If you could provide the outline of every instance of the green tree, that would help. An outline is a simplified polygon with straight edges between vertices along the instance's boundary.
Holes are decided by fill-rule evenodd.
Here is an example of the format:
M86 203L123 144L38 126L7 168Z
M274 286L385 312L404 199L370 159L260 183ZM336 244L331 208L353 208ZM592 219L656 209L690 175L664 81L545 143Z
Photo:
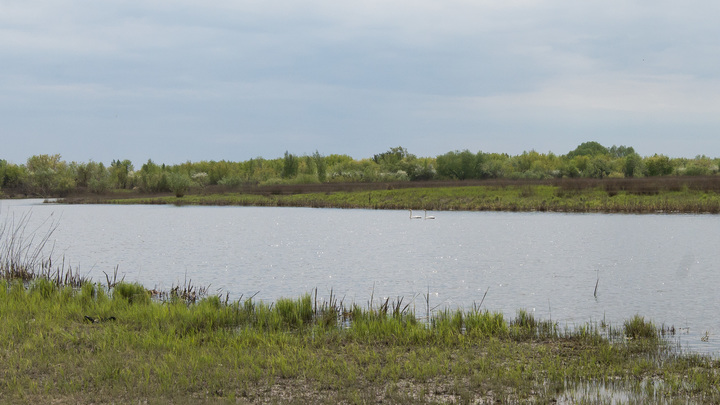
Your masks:
M327 170L326 159L316 150L312 157L317 171L317 175L318 179L321 183L326 181L327 177Z
M510 171L509 166L510 158L508 154L493 153L485 154L484 164L484 172L487 177L492 178L500 178L505 177L506 173Z
M662 176L669 175L673 173L673 167L669 157L662 155L655 154L654 156L648 157L644 159L645 175L648 176Z
M88 182L88 187L91 192L99 194L104 192L113 187L113 182L109 170L105 167L103 163L98 163L90 162L93 164L88 164L90 173L90 178Z
M622 171L625 177L630 178L634 177L642 172L642 159L637 153L628 154L624 159L622 167Z
M590 156L603 155L608 154L608 148L604 147L600 143L593 141L585 142L579 145L575 150L571 151L566 155L569 159L577 156Z
M282 173L282 178L286 179L290 179L296 177L298 173L299 165L299 160L296 155L291 154L286 150L283 160Z
M190 187L192 183L191 177L184 173L178 172L175 172L167 174L167 180L168 188L174 193L177 198L181 198L186 194Z
M122 160L113 160L109 169L110 170L111 178L113 179L115 188L122 189L130 188L132 185L130 181L130 177L134 169L133 165L131 161L127 159L121 161Z
M481 168L484 155L482 153L474 154L467 149L463 151L454 151L438 156L436 160L437 164L437 173L441 176L448 178L462 180L477 178L481 178Z
M415 157L408 153L407 149L400 146L391 148L387 151L379 154L375 154L371 160L380 166L382 171L393 173L404 169L403 163L410 157Z
M602 178L606 177L612 173L612 166L610 161L607 156L600 155L596 155L591 158L589 163L587 167L586 173L587 177L598 178Z
M420 181L433 179L436 175L435 163L435 159L429 158L416 158L414 162L412 169L408 170L408 173L410 180Z
M701 176L710 175L718 173L718 167L715 161L708 157L703 155L699 155L692 159L686 161L684 165L683 169L681 173L688 176Z
M631 155L636 155L634 148L621 145L622 146L618 146L612 145L608 150L609 155L614 158L625 158Z
M23 184L23 180L26 176L25 167L9 163L5 160L0 160L0 188L11 188L15 189L20 188Z
M150 159L141 168L138 175L139 185L142 190L148 192L159 192L170 191L164 164L162 167L156 164Z
M43 196L58 195L65 195L76 186L74 176L67 163L61 159L60 154L50 155L44 154L30 157L27 161L26 166L28 171L29 185L32 189L32 192L37 193Z

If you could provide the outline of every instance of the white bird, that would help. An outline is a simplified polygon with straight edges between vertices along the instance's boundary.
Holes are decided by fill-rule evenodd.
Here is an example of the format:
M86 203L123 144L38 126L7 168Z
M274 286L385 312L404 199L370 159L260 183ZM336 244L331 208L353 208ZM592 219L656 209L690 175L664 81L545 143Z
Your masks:
M424 211L425 215L424 219L435 219L435 216L428 216L427 214L427 210Z
M412 209L408 210L410 211L410 219L421 219L422 217L418 215L414 216L412 214Z

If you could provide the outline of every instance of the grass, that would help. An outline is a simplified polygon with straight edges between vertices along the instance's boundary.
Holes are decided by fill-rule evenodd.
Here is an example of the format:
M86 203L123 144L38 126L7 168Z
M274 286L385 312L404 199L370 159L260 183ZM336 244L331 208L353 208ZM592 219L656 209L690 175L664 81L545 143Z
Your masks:
M135 204L220 205L329 207L346 208L454 210L515 211L592 212L649 213L659 212L708 213L720 213L720 178L690 178L685 178L592 180L588 179L528 182L498 181L463 183L452 182L416 183L405 183L396 187L390 184L384 189L378 189L378 184L369 184L368 188L322 185L304 188L280 188L276 190L262 187L235 192L196 194L179 198L171 196L101 199L92 202ZM68 200L63 202L90 202L86 200Z
M166 300L153 300L141 286L119 282L112 290L87 282L77 289L40 277L30 282L0 280L0 356L5 367L0 368L0 402L112 403L137 402L285 403L302 402L329 403L403 402L428 403L495 401L510 403L529 402L546 403L562 397L575 386L610 381L642 397L647 393L643 381L660 381L653 394L671 399L719 402L720 362L703 356L680 354L655 334L638 333L631 339L607 339L595 327L563 331L551 322L537 320L521 310L515 319L506 321L502 314L479 310L442 310L423 323L410 311L395 311L396 303L365 308L336 306L315 302L310 294L269 304L244 299L229 303L214 295L189 303L176 295ZM625 331L653 329L651 324L638 317L625 324ZM330 311L339 322L326 322Z
M625 336L631 339L657 339L660 335L658 330L653 323L649 321L645 321L644 317L636 314L634 317L624 322L624 328Z

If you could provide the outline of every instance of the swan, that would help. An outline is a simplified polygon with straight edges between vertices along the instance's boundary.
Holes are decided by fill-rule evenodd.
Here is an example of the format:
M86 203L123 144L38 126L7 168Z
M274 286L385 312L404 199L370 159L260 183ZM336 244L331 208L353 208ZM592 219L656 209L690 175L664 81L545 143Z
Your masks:
M414 216L412 214L412 209L408 210L410 211L410 219L421 219L422 217L418 215Z
M435 216L428 216L427 214L427 210L424 211L425 215L424 219L435 219Z

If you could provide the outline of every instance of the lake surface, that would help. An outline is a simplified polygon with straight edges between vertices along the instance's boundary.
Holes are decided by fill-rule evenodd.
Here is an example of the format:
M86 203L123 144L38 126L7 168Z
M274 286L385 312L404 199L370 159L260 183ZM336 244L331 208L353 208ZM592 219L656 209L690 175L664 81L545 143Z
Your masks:
M514 317L517 309L526 309L542 319L551 319L569 327L603 320L618 327L636 313L676 329L682 346L691 350L718 355L720 348L720 216L465 212L431 212L435 220L409 219L409 211L385 211L295 208L74 205L41 204L41 200L4 200L0 202L0 220L31 212L30 222L44 233L50 220L59 225L53 234L54 256L98 282L105 282L104 272L111 274L117 265L127 281L137 281L149 288L168 289L189 279L196 285L229 292L232 298L257 294L256 299L272 301L280 297L296 298L317 288L319 296L327 299L331 290L346 302L366 306L372 295L376 304L386 297L415 303L417 315L425 314L425 294L430 290L430 306L470 309L475 304Z

